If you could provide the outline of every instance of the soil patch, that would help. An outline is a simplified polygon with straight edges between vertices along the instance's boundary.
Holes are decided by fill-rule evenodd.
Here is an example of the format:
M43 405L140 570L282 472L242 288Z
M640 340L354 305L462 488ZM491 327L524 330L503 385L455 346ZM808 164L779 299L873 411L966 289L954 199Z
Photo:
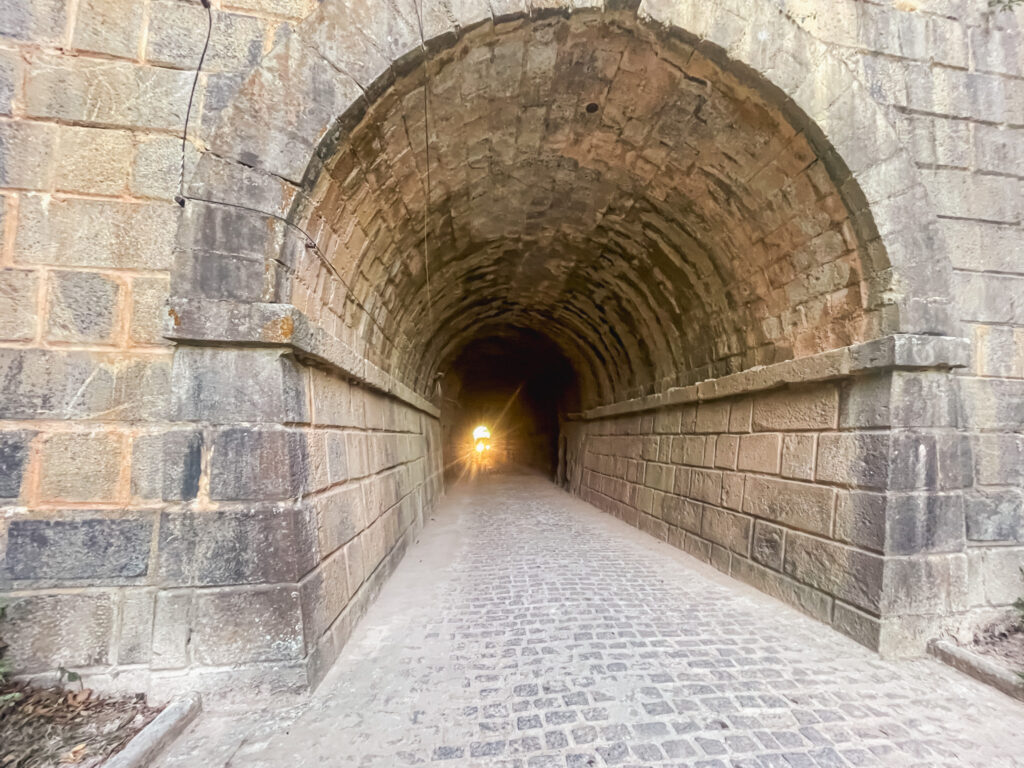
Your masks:
M67 765L94 768L120 749L160 712L160 708L148 707L143 696L100 698L88 690L68 690L61 688L34 688L24 684L12 683L0 689L0 694L21 693L20 699L0 709L0 768L50 768Z
M1024 623L1016 615L991 622L975 632L970 649L980 654L993 658L1014 672L1024 672Z

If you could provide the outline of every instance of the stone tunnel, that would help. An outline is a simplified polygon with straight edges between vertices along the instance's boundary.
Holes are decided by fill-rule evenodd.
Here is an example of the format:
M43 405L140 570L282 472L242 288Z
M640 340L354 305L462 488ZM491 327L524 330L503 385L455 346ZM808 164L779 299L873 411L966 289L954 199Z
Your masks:
M5 222L0 311L0 547L12 656L27 675L75 666L97 684L163 694L227 684L301 690L318 682L464 462L462 442L481 418L508 432L504 451L596 506L888 656L916 656L938 634L964 632L1020 595L1014 573L1024 560L1021 251L1021 64L995 20L944 15L924 1L893 9L859 2L513 2L279 2L216 12L209 67L200 77L181 190L177 189L179 139L198 53L204 22L201 7L151 3L148 20L120 20L106 31L39 6L4 37L3 197ZM830 17L852 20L853 40Z

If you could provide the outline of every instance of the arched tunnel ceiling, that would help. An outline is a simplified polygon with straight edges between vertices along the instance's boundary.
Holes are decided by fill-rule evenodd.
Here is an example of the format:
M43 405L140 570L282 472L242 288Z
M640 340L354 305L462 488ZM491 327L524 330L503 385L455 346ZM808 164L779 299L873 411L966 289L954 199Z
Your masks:
M379 323L366 353L376 363L426 394L436 367L487 324L499 323L542 331L557 343L580 372L585 405L618 399L859 341L877 334L878 312L871 310L848 206L838 192L846 178L832 178L807 135L760 91L684 43L611 17L572 16L477 29L397 81L374 102L360 123L337 144L310 188L305 224L325 244L327 257ZM330 309L345 319L344 301Z

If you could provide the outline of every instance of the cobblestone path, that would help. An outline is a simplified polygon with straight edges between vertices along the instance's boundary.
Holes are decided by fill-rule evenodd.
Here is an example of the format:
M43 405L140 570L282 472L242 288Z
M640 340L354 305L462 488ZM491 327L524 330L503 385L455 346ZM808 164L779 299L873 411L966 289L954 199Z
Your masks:
M532 476L494 476L450 495L384 588L325 681L306 703L286 709L205 715L160 763L161 768L228 765L254 767L354 766L380 768L422 764L532 768L598 766L691 766L702 768L791 768L837 766L1024 766L1024 706L931 660L889 663L823 625L733 581Z

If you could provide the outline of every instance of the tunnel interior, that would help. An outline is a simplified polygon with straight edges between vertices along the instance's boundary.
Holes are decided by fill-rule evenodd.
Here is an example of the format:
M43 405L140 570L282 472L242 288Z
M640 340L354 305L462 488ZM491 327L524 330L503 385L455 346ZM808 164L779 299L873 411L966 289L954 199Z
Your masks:
M298 270L292 287L294 303L363 354L369 362L425 397L435 399L438 371L485 328L498 326L543 334L576 371L580 406L585 409L849 344L882 334L893 318L884 305L890 271L862 195L819 130L771 85L692 42L639 24L629 16L578 14L475 29L394 79L350 125L339 127L308 170L303 225L323 245L327 264Z
M441 399L441 428L447 480L454 481L473 476L481 458L485 458L487 468L521 467L535 470L563 484L566 474L562 424L579 409L578 381L570 363L552 340L535 331L508 326L496 326L483 330L454 354L439 373L439 395ZM476 457L473 430L483 424L490 432L487 457Z

